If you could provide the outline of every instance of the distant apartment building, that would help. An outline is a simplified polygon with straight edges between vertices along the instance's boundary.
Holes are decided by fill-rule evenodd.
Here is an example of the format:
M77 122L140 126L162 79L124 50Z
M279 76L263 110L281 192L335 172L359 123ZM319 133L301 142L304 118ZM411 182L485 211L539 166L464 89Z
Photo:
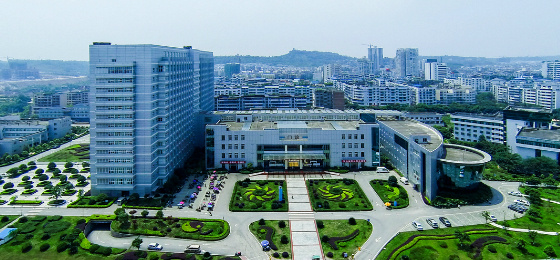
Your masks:
M542 67L541 71L543 78L545 78L553 80L560 80L560 61L556 60L554 61L546 61L542 63Z
M391 83L381 86L374 84L362 85L350 84L339 82L335 83L336 88L344 91L346 98L350 100L350 102L363 106L384 106L394 104L410 104L410 87L402 84Z
M410 100L412 105L421 104L433 105L437 103L436 96L436 92L437 88L433 87L412 86L411 88L410 86L410 94L411 96Z
M264 109L283 108L289 108L304 109L309 107L306 97L302 97L281 95L267 96L269 95L251 95L247 96L234 97L230 96L220 96L215 98L215 111L238 110Z
M515 139L515 144L512 145L519 155L523 158L543 157L547 157L557 161L560 165L560 130L556 129L555 130L549 129L543 129L524 127L518 133Z
M507 103L511 105L522 104L522 103L539 106L545 109L555 109L560 108L560 82L546 80L542 81L536 81L528 85L519 86L507 84L505 85L494 85L492 90L497 101Z
M228 79L232 78L233 75L241 73L241 67L239 63L229 63L224 65L224 73L226 78Z
M506 143L513 153L519 153L519 152L516 140L520 132L525 128L546 130L551 129L552 123L552 114L550 110L535 108L527 108L523 107L509 106L503 112L503 119L505 126L506 133L505 134L505 139Z
M339 75L341 74L341 70L340 65L336 64L329 64L323 66L323 82L331 82L334 77Z
M396 56L394 61L395 63L395 77L400 78L405 78L411 76L416 77L414 76L419 76L419 72L420 66L418 56L418 48L401 48L396 50Z
M445 78L447 78L448 72L448 67L446 63L441 63L436 60L438 59L427 59L427 60L424 67L424 76L425 80L432 80L441 81Z
M8 60L9 68L0 70L0 78L4 80L16 80L37 79L41 79L40 74L38 70L34 68L29 68L27 62L23 61L12 60Z
M368 56L367 60L371 63L370 69L371 67L370 74L377 74L379 73L379 69L384 65L383 62L383 48L378 48L377 46L371 47L371 45L368 49Z
M40 93L34 94L32 102L33 102L32 109L33 114L37 115L41 119L49 119L58 118L64 116L70 116L72 120L79 121L89 121L89 90L75 90L73 91L69 91L49 94L45 93Z
M425 124L433 126L435 125L439 126L443 126L445 124L442 120L443 114L432 112L403 112L403 117L411 119Z
M479 93L482 92L488 92L492 91L492 87L493 85L492 81L483 79L484 78L468 77L459 77L455 79L445 79L444 82L453 85L458 85L471 88L477 92Z
M14 154L21 153L26 147L30 147L62 137L71 132L71 119L68 117L63 117L46 121L34 120L8 119L0 119L0 154Z
M151 194L168 179L176 168L181 167L188 156L193 153L197 137L197 129L203 129L196 117L200 112L213 110L214 62L212 53L193 49L189 46L178 48L147 44L139 45L111 45L111 43L93 43L90 47L90 72L91 88L90 99L91 121L91 147L90 147L92 191L94 195L104 193L114 197L138 193L142 195Z
M490 142L503 144L505 140L504 135L505 131L502 113L492 114L493 115L483 114L456 113L451 115L451 121L454 125L454 138L461 141L476 142L479 140L480 136L484 136L485 139Z
M314 102L314 107L318 107L334 109L344 110L345 105L345 101L344 92L333 88L328 89L315 89L313 98Z
M436 99L438 104L449 105L454 103L465 104L476 104L476 91L469 87L459 87L455 86L455 87L436 89Z

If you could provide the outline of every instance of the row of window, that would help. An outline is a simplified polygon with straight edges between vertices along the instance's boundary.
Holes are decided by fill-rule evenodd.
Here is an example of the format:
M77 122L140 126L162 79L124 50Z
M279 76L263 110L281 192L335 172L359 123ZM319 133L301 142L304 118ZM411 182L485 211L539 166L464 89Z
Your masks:
M96 84L105 84L122 83L133 83L133 79L131 78L96 78Z
M242 148L240 149L245 149L245 144L228 144L227 147L228 147L227 149L239 149L240 146ZM226 149L226 146L225 144L222 144L222 149Z
M342 134L341 137L342 135L342 139L346 139L346 135L347 137L347 139L352 139L352 134L346 134L348 135ZM354 138L354 139L358 139L358 134L353 134ZM360 137L360 139L364 139L365 136L363 135L365 134L361 134Z
M95 118L100 119L132 119L133 117L133 115L131 114L107 114L109 115L103 114L99 114L95 116L97 117Z
M101 178L97 179L97 184L102 185L108 185L106 184L113 185L129 185L134 184L133 178Z
M97 168L97 173L102 174L129 174L133 173L133 169L130 167L101 167Z
M133 135L133 133L131 132L98 132L97 135L99 137L132 137Z
M346 146L346 143L342 143L342 148L358 148L362 147L360 148L365 148L365 144L363 143L354 143L353 147L351 142L350 144L349 142ZM360 144L360 147L359 146Z
M245 158L245 153L240 153L241 157L239 157L239 153L228 153L226 158L226 153L222 153L222 157L223 159L228 158Z
M242 136L236 135L228 135L228 140L231 141L233 137L234 139L232 140L239 140L240 137L240 140L245 140L245 135L240 135ZM222 141L225 141L226 140L226 136L224 135L222 135L221 138Z
M100 128L129 128L133 127L133 124L131 123L100 123L96 125Z
M348 152L348 157L352 157L352 154L354 154L354 157L359 157L359 154L358 152L351 153L353 152ZM343 158L346 157L346 153L344 152L343 151L341 155ZM360 155L361 153L361 157L364 157L364 152L361 152Z
M114 149L112 150L97 150L97 154L133 154L133 151L131 150L124 150Z
M101 111L121 110L133 110L133 106L96 106L96 110Z
M96 97L96 101L133 101L133 98L131 97Z
M131 158L99 158L98 160L97 158L97 163L129 163L133 162L133 159Z
M133 92L133 88L98 88L95 90L99 93L120 93Z
M97 141L96 144L99 145L111 146L122 145L133 145L133 141Z

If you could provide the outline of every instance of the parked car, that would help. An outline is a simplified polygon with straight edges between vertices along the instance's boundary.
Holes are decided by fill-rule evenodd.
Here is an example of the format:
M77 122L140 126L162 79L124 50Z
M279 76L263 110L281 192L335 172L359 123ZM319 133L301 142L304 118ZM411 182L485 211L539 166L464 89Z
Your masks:
M492 222L497 222L497 218L493 215L490 215L489 217Z
M512 191L508 192L508 194L514 196L521 197L523 196L521 192L517 191Z
M423 229L423 227L419 222L413 221L412 224L413 227L419 231L422 231Z
M201 253L201 249L200 245L198 245L192 244L194 245L190 245L185 249L185 253Z
M150 243L148 246L148 250L161 250L164 248L158 243Z
M389 170L385 167L377 167L376 172L379 173L389 173Z
M449 220L445 217L440 217L439 220L447 227L451 227L451 224Z
M524 200L518 200L520 199L514 201L514 203L516 203L526 206L530 206L530 203L528 201Z
M433 228L439 228L438 224L436 220L432 218L427 218L426 221L430 227L431 226Z
M407 178L405 177L401 177L400 180L403 184L408 185L409 183Z

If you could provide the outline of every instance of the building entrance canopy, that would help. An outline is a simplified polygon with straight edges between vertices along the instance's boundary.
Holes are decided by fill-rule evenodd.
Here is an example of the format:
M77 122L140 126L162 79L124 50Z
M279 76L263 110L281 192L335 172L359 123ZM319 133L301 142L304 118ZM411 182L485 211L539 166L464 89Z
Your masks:
M275 154L263 154L263 160L271 160L275 161L284 160L311 160L326 159L326 156L323 154L314 154L294 153L287 153L279 154L281 153L277 153Z

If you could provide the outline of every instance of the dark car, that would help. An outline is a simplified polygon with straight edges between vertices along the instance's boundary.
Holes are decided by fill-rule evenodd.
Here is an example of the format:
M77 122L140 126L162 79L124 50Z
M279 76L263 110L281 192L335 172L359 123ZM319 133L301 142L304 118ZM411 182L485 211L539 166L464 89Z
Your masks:
M451 227L451 224L449 220L445 217L440 217L439 220L447 227Z

